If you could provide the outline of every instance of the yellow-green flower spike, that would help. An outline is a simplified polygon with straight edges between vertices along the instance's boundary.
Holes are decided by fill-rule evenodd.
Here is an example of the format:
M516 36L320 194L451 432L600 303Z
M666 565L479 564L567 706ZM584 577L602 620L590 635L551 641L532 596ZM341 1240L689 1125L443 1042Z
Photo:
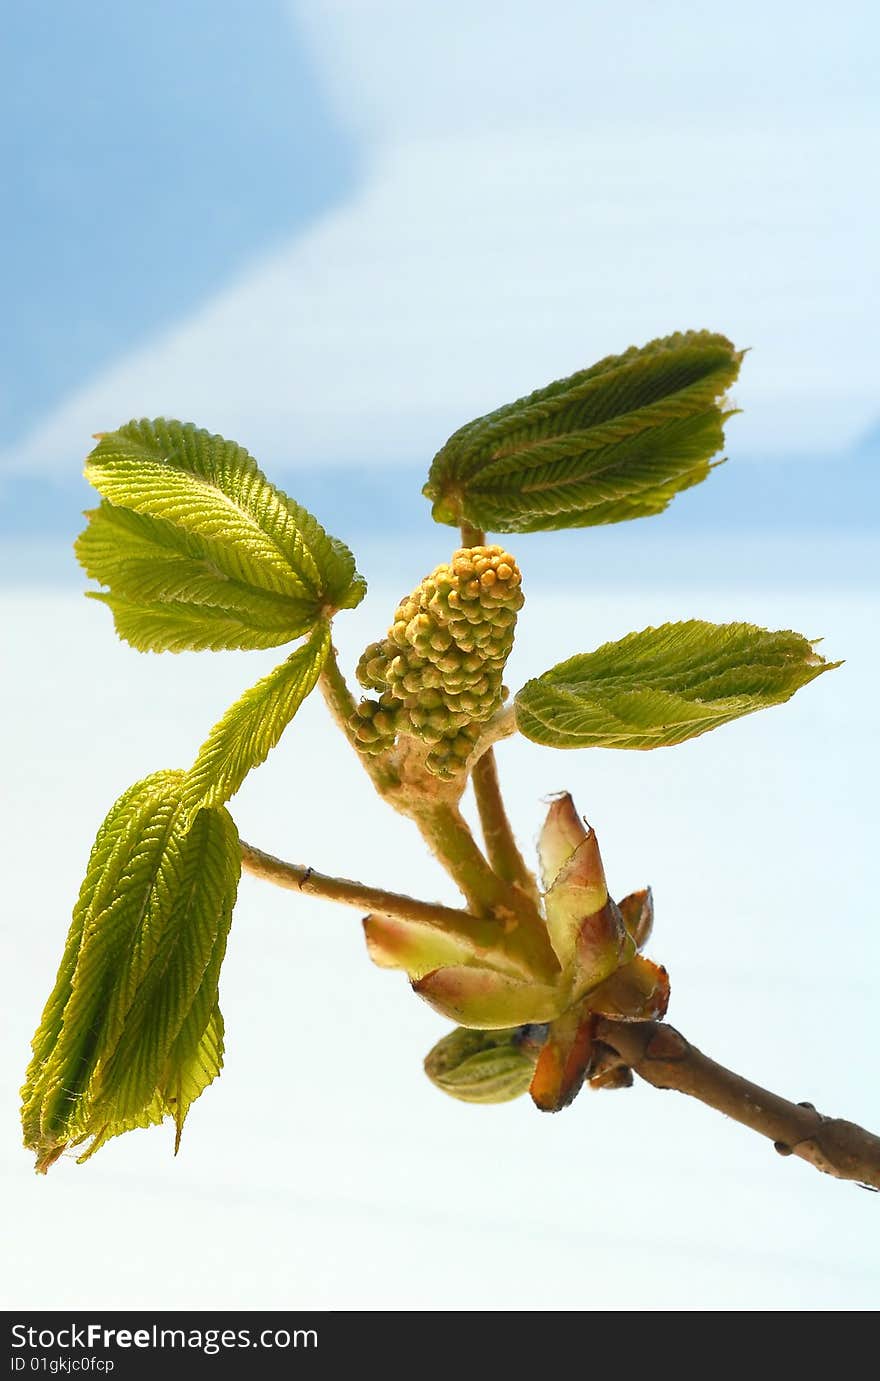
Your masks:
M437 567L398 607L386 640L369 645L359 661L357 675L365 689L381 692L381 704L388 712L388 733L373 734L353 720L354 734L365 752L382 751L397 732L414 736L432 747L426 765L436 776L450 777L463 770L479 732L475 727L490 717L501 704L506 692L502 684L504 667L512 647L517 614L523 603L520 572L515 559L499 546L481 546L456 550L450 562ZM358 722L376 717L365 701L357 712Z
M396 736L398 719L398 710L388 702L390 698L386 693L379 700L366 698L362 699L351 719L350 724L358 749L369 755L378 754L393 745Z

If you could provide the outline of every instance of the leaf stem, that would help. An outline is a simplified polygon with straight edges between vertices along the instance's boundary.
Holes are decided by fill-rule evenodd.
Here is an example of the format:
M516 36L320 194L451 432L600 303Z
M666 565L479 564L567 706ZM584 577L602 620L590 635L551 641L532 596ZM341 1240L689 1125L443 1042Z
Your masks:
M517 844L501 793L494 751L490 746L477 761L472 772L473 787L489 861L494 871L503 879L521 889L537 903L539 894L536 879L527 866Z
M470 908L479 915L507 905L509 889L493 871L475 841L468 825L457 806L449 801L414 798L407 812L416 824L434 854L447 869L464 895Z
M399 813L414 821L432 852L462 892L470 912L483 919L492 918L510 932L518 932L513 947L527 954L535 972L549 977L559 970L537 903L537 896L521 890L495 872L477 844L457 804L465 781L445 789L423 769L424 747L409 739L391 755L368 756L359 750L350 722L356 706L332 647L321 675L320 686L333 717L353 747L379 794ZM499 737L513 731L515 727L502 711L494 731Z
M655 1022L636 1023L599 1019L596 1038L619 1054L621 1062L657 1089L673 1089L693 1097L771 1140L779 1155L795 1155L824 1172L880 1191L880 1138L857 1125L841 1119L824 1117L809 1103L793 1103L745 1079L708 1058L671 1026Z
M525 947L536 972L550 978L558 974L559 965L549 941L545 924L533 899L502 878L494 871L477 845L467 823L454 802L415 798L406 812L416 824L429 847L460 888L471 911L480 916L491 916L509 932L518 931L521 945Z
M463 547L468 547L485 546L486 536L484 531L472 525L466 521L462 521L460 526L461 532L461 541Z
M356 908L360 911L418 923L478 946L481 953L505 960L527 976L543 980L552 976L543 947L536 939L533 929L512 918L509 926L499 926L495 916L475 915L468 911L432 903L351 880L325 875L310 867L284 861L241 840L242 867L248 872L286 889L320 897Z
M352 726L352 718L356 709L356 703L338 663L335 648L331 646L319 682L324 699L335 721L356 753L362 765L372 780L378 792L383 795L399 784L399 776L392 764L381 756L372 756L361 751Z
M324 898L366 911L457 930L464 926L479 926L479 919L466 911L420 900L406 895L392 892L356 881L325 875L310 867L284 861L241 840L242 867L248 872L284 888Z
M467 761L466 767L471 771L483 754L496 743L516 733L517 729L514 704L510 704L499 710L484 724L481 732Z
M461 891L473 913L483 917L493 914L514 924L523 919L522 898L493 871L477 844L455 801L443 795L436 780L424 773L419 752L410 744L408 751L393 758L366 755L359 750L350 722L355 709L355 703L332 648L321 675L320 686L331 713L357 754L377 790L395 810L414 821L434 854ZM529 907L531 921L538 917L534 907Z

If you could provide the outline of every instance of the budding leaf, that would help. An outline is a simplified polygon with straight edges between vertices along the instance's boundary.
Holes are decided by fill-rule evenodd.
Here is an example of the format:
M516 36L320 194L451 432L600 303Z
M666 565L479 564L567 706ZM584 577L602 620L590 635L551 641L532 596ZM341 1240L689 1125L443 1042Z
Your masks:
M652 889L648 887L627 895L619 901L618 906L625 927L637 950L641 950L653 931L654 907Z
M531 1081L535 1064L535 1054L530 1048L527 1037L528 1028L517 1027L487 1032L459 1027L440 1040L429 1053L424 1062L425 1072L433 1084L447 1094L461 1101L479 1104L497 1104L513 1100L526 1092Z
M329 626L324 622L314 630L308 641L279 666L249 689L227 711L208 736L187 776L185 795L191 810L223 804L235 794L250 771L264 762L305 699L315 686L330 650Z
M462 966L475 963L509 972L518 977L532 976L499 938L497 923L470 918L458 927L447 924L431 924L379 914L365 916L363 924L368 953L377 967L404 970L412 980L418 980L441 967Z
M591 1011L618 1020L642 1021L663 1018L669 1005L670 983L666 969L641 955L635 955L628 964L622 966L591 993L588 1000Z
M111 606L120 635L142 651L266 647L289 641L309 630L324 614L356 605L366 590L348 547L328 535L312 515L268 482L248 452L236 444L185 423L138 420L102 437L86 462L85 475L107 502L87 515L90 523L77 542L77 554L87 573L109 589L95 596Z
M449 966L438 968L412 983L413 990L442 1015L465 1027L487 1030L553 1020L567 1004L567 994L547 984L523 980L498 971L477 966Z
M737 377L742 356L724 336L706 331L691 331L662 338L611 357L475 420L457 431L434 458L424 493L432 501L434 520L454 526L465 522L495 532L527 532L608 524L663 512L675 495L707 478L711 459L723 446L723 423L733 410L724 408L724 394Z
M824 661L805 637L790 631L773 632L745 623L719 625L694 620L647 629L565 661L524 686L514 700L519 731L535 742L559 748L592 747L646 749L679 744L748 713L787 701L799 688L841 663Z
M240 872L240 846L233 821L224 810L202 810L191 821L183 797L184 773L160 772L135 785L116 802L98 833L76 907L57 979L33 1042L33 1056L22 1093L25 1143L37 1153L37 1168L44 1171L67 1146L90 1142L83 1159L111 1136L173 1116L179 1136L189 1105L221 1069L223 1027L217 1004L218 981Z

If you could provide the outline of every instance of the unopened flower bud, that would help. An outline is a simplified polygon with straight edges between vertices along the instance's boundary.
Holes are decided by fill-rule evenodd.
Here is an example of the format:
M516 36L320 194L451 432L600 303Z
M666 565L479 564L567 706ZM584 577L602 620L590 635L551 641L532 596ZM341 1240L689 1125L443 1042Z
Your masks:
M367 690L386 690L387 656L387 650L384 642L376 642L367 647L359 660L356 673L359 682Z
M385 703L390 698L385 695L378 700L366 698L361 700L350 720L350 728L356 744L360 751L369 755L380 753L392 745L396 734L397 712Z
M595 832L586 828L578 816L571 798L567 793L553 800L538 842L541 870L546 889L544 899L548 933L555 952L571 984L572 998L576 999L597 985L633 956L635 947L625 928L619 909L609 896L601 857Z
M437 567L398 607L386 640L369 645L358 663L358 680L367 689L384 691L397 711L394 731L418 737L434 749L427 759L428 770L439 776L451 776L461 771L470 751L454 746L461 731L488 719L501 704L506 692L502 684L503 669L512 646L517 613L523 602L520 574L514 558L495 545L459 549L448 563ZM388 746L387 737L376 747L377 739L356 734L368 752Z
M532 1043L524 1037L524 1028L516 1027L491 1032L458 1028L439 1041L430 1052L424 1062L425 1071L431 1081L445 1093L462 1101L481 1104L496 1104L511 1101L528 1091L535 1065L535 1052Z

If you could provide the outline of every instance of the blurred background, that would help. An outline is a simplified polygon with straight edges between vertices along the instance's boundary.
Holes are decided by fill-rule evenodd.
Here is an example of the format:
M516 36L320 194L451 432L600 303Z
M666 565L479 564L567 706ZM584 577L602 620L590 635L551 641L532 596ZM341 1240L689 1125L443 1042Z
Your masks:
M570 654L649 623L694 616L798 628L847 664L782 707L669 752L553 755L517 742L498 751L518 829L534 838L546 792L568 786L600 834L614 891L654 884L659 916L650 951L673 975L672 1020L709 1053L790 1096L879 1128L873 981L880 955L868 869L876 831L878 343L876 5L745 1L724 15L677 2L345 0L33 3L7 15L2 131L8 328L0 346L0 598L4 620L6 911L1 1167L14 1246L7 1263L10 1308L857 1309L877 1306L877 1200L776 1156L760 1139L669 1093L586 1094L561 1117L457 1105L427 1085L419 1060L445 1027L400 981L368 966L356 915L245 880L222 984L228 1068L193 1110L177 1163L164 1130L126 1136L82 1169L63 1162L39 1182L18 1145L17 1090L96 825L121 789L156 766L185 764L225 705L273 664L273 653L143 657L115 641L107 611L86 601L70 545L91 498L80 471L92 435L136 416L172 415L233 437L354 551L371 585L366 603L337 622L346 664L386 626L397 599L451 550L456 534L435 526L420 491L432 455L460 423L605 355L678 329L709 327L748 347L723 466L659 517L617 527L512 540L527 589L510 686ZM454 901L405 823L383 813L314 702L235 801L242 835L297 862Z

